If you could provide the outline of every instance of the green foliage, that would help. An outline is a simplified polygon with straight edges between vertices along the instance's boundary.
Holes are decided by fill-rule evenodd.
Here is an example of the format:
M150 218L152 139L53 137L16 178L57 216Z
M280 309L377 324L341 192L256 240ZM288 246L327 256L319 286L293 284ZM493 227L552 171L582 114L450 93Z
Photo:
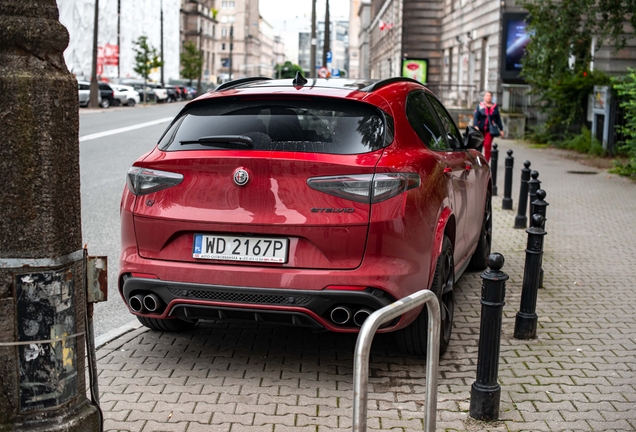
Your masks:
M135 55L135 64L134 71L146 80L147 80L152 69L163 66L163 62L159 59L156 48L149 45L146 36L140 36L136 42L134 42L135 48L134 47Z
M636 0L519 0L519 4L528 10L530 17L528 23L528 32L532 35L522 61L522 75L527 82L532 85L532 92L537 98L543 112L547 114L547 132L551 139L561 140L579 132L585 120L587 99L594 85L605 85L609 83L608 77L598 71L590 72L591 46L594 34L598 37L595 48L598 49L607 39L617 50L625 45L627 36L623 34L623 23L626 18L636 25L636 14L632 14L636 5ZM574 65L570 64L570 58L574 58Z
M596 138L592 136L590 130L583 125L581 133L569 139L565 140L560 143L559 147L565 148L577 151L581 153L585 153L597 156L603 156L605 153L601 143Z
M625 125L620 128L620 131L626 139L621 143L621 151L624 151L630 159L627 164L617 165L620 174L625 175L636 176L636 71L628 67L628 73L624 76L612 78L613 89L621 100L620 105L624 112Z
M302 73L302 69L298 64L293 64L289 61L286 61L283 65L277 64L275 67L275 77L284 79L287 78L295 78L297 71Z
M186 79L190 80L190 86L193 79L197 79L200 77L203 64L203 57L193 41L189 41L184 44L184 49L181 55L181 76Z

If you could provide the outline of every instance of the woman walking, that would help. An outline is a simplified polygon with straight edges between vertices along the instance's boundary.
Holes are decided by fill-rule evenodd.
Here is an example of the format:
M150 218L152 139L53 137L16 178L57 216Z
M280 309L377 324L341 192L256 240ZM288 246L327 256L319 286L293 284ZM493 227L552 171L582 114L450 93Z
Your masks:
M504 132L499 110L497 104L492 103L492 93L488 91L484 93L484 98L482 102L480 102L474 112L473 126L481 131L484 136L484 155L487 161L490 161L491 150L493 138L499 136L504 137Z

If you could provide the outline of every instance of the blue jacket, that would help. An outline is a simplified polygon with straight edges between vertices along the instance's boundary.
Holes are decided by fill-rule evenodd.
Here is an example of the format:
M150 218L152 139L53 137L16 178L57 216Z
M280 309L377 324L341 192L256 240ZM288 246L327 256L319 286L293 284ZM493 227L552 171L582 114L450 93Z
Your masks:
M486 127L488 118L488 114L486 112L487 107L484 102L480 102L476 108L474 112L473 126L478 128L482 133L486 133ZM493 104L490 108L490 118L492 122L499 127L500 130L503 130L503 126L497 104Z

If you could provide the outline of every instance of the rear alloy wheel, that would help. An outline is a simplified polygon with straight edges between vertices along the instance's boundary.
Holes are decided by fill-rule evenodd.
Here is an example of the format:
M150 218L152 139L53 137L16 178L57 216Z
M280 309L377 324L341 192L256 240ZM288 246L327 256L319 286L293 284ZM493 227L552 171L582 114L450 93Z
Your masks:
M175 332L180 332L190 330L196 323L182 320L178 318L174 319L158 319L145 317L141 316L137 316L137 318L140 322L144 326L156 331Z
M488 191L486 198L484 214L477 248L471 258L468 268L469 270L476 271L484 270L487 266L487 259L491 252L492 234L492 214L491 195Z
M437 260L434 279L431 289L438 297L441 313L440 340L439 352L440 356L445 353L449 345L452 331L454 312L454 264L452 244L446 235L443 240L442 252ZM425 305L417 319L407 327L397 332L396 339L400 349L408 354L421 355L426 355L428 338L428 312Z
M131 98L127 100L127 106L132 107L136 106L135 105L135 100Z

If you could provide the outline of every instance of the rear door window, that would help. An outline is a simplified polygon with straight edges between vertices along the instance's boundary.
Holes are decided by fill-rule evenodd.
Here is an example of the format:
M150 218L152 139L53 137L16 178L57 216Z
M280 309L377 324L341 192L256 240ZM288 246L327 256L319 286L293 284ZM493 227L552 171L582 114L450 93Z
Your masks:
M194 150L228 148L227 146L216 146L219 137L246 136L251 143L248 147L257 150L306 152L337 154L359 154L374 151L385 147L391 143L393 135L391 128L393 124L388 114L373 106L359 102L321 98L298 100L222 98L197 104L188 110L167 130L159 144L159 148L166 151Z
M445 134L451 148L457 150L462 149L462 136L450 115L438 100L427 94L428 99L435 110L441 122L445 132Z

